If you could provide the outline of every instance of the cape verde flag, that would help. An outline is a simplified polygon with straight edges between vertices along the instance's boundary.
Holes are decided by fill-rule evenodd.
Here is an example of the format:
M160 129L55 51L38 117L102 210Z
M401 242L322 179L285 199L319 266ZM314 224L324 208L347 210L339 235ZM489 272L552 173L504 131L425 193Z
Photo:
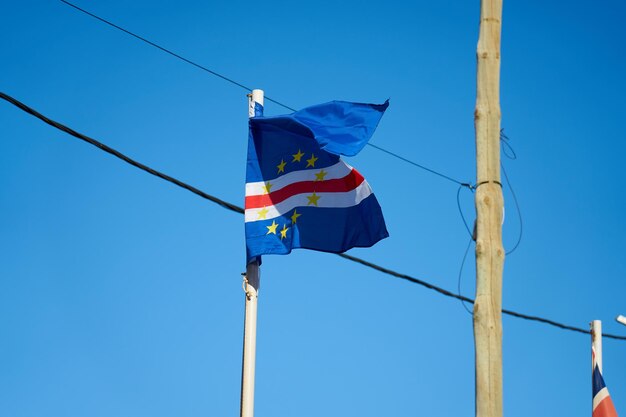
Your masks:
M593 400L592 417L618 417L617 413L612 401L598 365L595 359L595 351L592 350L593 364L592 387L592 396Z
M370 187L361 174L341 159L339 155L352 156L359 152L371 137L388 105L388 101L381 105L335 101L310 107L288 115L273 117L254 117L249 120L249 137L246 179L245 206L245 229L248 262L263 254L289 254L293 248L304 248L337 253L343 252L353 247L368 247L388 236L381 209Z

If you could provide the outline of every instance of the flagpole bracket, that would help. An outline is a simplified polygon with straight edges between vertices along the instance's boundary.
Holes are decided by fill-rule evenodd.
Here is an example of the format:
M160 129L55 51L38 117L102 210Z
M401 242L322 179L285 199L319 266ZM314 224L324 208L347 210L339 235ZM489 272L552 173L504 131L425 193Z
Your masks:
M257 293L255 289L249 283L247 276L245 272L242 272L241 274L243 278L242 285L242 289L246 295L246 299L250 300L255 297L256 297Z

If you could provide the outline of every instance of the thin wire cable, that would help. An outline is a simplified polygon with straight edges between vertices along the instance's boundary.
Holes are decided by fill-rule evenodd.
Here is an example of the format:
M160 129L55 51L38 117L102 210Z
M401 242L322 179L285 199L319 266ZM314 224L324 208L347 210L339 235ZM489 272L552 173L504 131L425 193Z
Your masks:
M20 102L12 97L0 92L0 97L35 117L52 126L90 144L150 174L158 177L174 184L215 203L226 209L239 213L244 213L244 209L240 207L210 195L196 188L170 176L153 169L141 163L136 161L116 150L94 139L80 133L62 124L50 119L33 109Z
M519 231L518 238L514 246L510 251L506 251L506 255L512 254L519 246L521 242L523 234L523 220L519 204L514 190L511 184L505 168L501 162L502 173L503 172L507 185L509 188L515 204L518 216L519 222Z
M504 131L503 127L500 131L500 135L501 143L504 145L502 149L503 154L509 159L514 160L518 159L515 151L512 146L509 142L510 138L505 134L504 135Z
M180 55L124 28L103 18L96 15L65 0L59 0L63 3L114 28L119 30L137 39L166 53L187 63L222 79L247 91L252 91L252 88L247 86L221 74L186 58ZM368 145L378 150L386 153L403 161L451 181L469 188L471 184L458 181L448 176L433 170L424 166L378 146L368 143ZM291 111L297 111L296 109L280 102L266 95L265 99L285 108Z
M368 145L378 150L388 154L403 161L420 168L431 173L441 177L457 184L464 187L471 188L471 184L462 182L455 179L439 172L407 159L397 154L392 152L373 144L368 143Z
M470 230L462 210L460 202L460 191L464 188L461 184L457 190L456 199L458 211L460 216L467 231L469 236L469 240L465 250L459 270L458 274L457 285L457 294L461 297L461 285L462 273L469 249L474 238L473 234ZM471 315L474 313L469 309L464 301L460 300L461 304L466 311ZM473 193L474 189L472 186L468 189Z
M473 241L473 237L471 235L465 250L461 264L459 270L457 283L458 295L461 296L461 286L462 274L465 262L470 248ZM471 315L473 315L473 311L472 311L467 307L466 302L462 300L460 301L464 309Z
M470 231L469 227L462 210L460 202L460 194L461 190L465 187L462 185L460 185L457 191L456 198L458 211L465 227L470 237L473 241L473 235L472 231ZM472 191L473 191L473 188L468 188Z
M249 87L221 74L186 58L145 38L130 31L105 19L100 17L65 0L59 0L63 3L102 22L123 32L162 51L200 69L220 78L230 83L248 91L252 91L252 88ZM296 111L295 109L273 99L266 95L265 99L285 108L292 111Z
M140 169L176 185L217 204L226 209L243 214L245 209L208 194L194 187L131 159L120 152L101 143L45 116L10 96L0 91L0 97L29 114L56 128L88 143ZM406 280L433 290L445 296L474 304L474 300L459 294L455 294L447 290L406 274L400 273L354 256L343 253L337 255L341 257L391 276ZM528 320L536 321L563 329L590 335L590 331L560 323L552 320L520 313L509 310L503 309L501 313ZM626 340L626 336L620 336L604 333L603 337L619 340Z
M521 211L519 203L506 171L505 166L501 160L501 168L505 178L506 183L511 192L513 198L517 213L519 222L519 232L517 240L513 248L506 252L506 256L512 254L519 246L521 242L523 233L523 220ZM514 160L518 159L515 151L511 144L509 143L510 139L504 132L504 129L500 129L500 136L501 144L506 145L502 147L503 152L508 159ZM510 154L507 154L506 148L510 149L509 150Z

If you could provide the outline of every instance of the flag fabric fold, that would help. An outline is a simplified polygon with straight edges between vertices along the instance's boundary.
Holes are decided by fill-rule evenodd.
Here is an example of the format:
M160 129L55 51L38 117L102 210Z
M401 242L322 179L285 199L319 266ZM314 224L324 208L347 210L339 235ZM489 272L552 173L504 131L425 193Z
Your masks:
M353 247L369 247L388 235L380 206L368 183L359 172L342 160L339 155L353 156L362 149L371 137L389 103L379 105L334 101L329 103L309 107L288 115L272 117L254 117L249 120L249 138L246 177L245 210L245 224L247 255L248 263L263 254L287 254L297 247L337 253L343 252Z
M618 417L617 413L604 381L602 374L596 361L595 360L595 352L592 353L593 361L592 388L592 397L593 401L592 412L592 417Z

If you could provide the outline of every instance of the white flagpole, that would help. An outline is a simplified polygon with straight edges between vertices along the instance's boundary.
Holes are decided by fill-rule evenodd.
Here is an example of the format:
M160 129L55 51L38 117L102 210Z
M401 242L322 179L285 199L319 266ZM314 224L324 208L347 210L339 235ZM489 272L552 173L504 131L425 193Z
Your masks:
M242 370L242 379L240 413L240 417L253 417L254 413L254 396L256 341L257 315L258 292L260 284L260 272L258 260L248 264L245 273L243 285L245 293L245 312L244 335ZM256 104L260 104L260 116L263 112L264 95L263 90L254 89L248 96L249 100L249 117L255 117Z
M595 320L590 323L591 334L592 340L592 348L595 353L595 361L598 365L601 374L602 372L602 325L600 320ZM592 355L592 373L593 371L593 353Z

